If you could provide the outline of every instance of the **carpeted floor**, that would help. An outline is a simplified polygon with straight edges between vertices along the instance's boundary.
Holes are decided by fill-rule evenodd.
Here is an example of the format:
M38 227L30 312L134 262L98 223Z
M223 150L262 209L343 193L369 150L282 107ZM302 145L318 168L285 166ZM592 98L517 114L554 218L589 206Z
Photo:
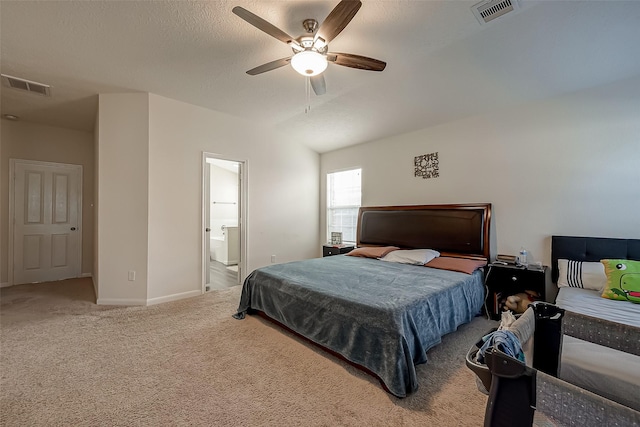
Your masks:
M496 323L480 317L444 338L443 343L429 352L429 363L417 367L421 389L405 399L397 399L384 391L377 380L262 319L252 316L242 321L231 318L239 302L240 287L211 292L199 297L148 307L119 307L95 306L91 279L76 279L44 284L15 286L1 290L1 356L0 425L5 426L250 426L480 426L483 421L486 397L477 390L473 373L464 366L464 356L472 344Z

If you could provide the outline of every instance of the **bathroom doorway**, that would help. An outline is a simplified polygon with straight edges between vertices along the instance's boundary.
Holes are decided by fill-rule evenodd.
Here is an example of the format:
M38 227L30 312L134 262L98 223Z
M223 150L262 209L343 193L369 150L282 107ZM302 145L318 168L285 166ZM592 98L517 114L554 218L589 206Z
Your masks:
M245 236L243 224L246 202L244 198L246 177L246 161L233 160L204 152L203 165L203 214L204 230L203 249L204 269L203 292L219 289L225 289L240 284L244 270Z

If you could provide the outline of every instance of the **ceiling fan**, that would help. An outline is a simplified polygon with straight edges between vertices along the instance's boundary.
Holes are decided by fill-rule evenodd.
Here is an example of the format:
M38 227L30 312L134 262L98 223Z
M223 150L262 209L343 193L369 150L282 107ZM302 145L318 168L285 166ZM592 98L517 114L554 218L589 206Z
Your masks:
M326 93L326 84L322 73L327 67L329 62L346 67L372 71L382 71L386 66L385 62L375 59L353 54L328 52L328 45L351 21L362 5L361 1L342 0L330 13L324 21L319 25L315 19L305 19L302 24L307 33L297 38L292 37L265 20L241 7L237 6L232 9L233 13L252 25L279 40L289 45L293 51L292 56L275 60L246 71L250 75L256 75L282 67L289 64L299 73L310 78L311 85L317 96Z

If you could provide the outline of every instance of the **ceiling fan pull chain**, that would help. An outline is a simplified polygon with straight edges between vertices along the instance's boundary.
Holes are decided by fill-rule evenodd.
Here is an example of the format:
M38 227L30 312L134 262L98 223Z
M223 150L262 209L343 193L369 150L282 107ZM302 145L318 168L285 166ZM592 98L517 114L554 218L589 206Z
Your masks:
M310 91L311 87L310 82L310 77L306 77L305 80L305 89L306 101L305 114L309 113L310 109L311 109L310 102Z

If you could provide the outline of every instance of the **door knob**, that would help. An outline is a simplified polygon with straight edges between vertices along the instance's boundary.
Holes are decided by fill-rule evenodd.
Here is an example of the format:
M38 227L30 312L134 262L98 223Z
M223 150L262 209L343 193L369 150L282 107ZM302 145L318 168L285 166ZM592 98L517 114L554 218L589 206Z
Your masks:
M210 232L211 230L208 226L205 230L206 232Z
M76 229L76 227L71 227L71 231L75 231Z

